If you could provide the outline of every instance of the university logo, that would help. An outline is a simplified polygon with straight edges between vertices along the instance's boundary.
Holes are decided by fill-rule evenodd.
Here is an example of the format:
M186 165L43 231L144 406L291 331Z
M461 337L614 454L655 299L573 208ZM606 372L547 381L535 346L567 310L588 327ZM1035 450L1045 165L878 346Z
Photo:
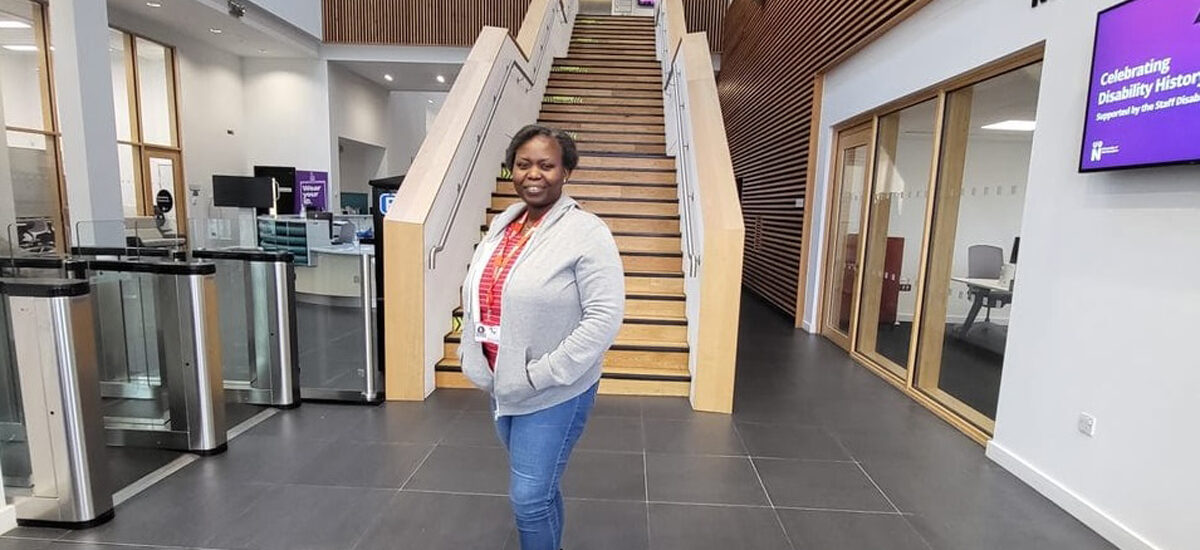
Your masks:
M1102 160L1103 152L1103 141L1092 141L1091 158L1091 162L1097 162Z

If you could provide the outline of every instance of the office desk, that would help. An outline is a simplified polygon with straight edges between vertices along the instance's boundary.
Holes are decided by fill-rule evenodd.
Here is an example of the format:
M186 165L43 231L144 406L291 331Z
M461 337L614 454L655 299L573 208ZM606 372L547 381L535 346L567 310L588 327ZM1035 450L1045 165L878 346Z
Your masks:
M959 282L967 285L973 298L973 302L967 318L959 329L960 335L966 336L974 324L980 310L985 305L992 307L1003 307L1012 302L1012 292L1007 286L1003 285L996 279L977 279L962 277L952 277L953 281Z

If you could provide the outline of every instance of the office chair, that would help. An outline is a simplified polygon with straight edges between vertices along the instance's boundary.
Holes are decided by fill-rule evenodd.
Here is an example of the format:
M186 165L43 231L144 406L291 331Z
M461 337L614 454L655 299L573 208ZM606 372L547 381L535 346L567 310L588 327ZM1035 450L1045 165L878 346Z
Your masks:
M995 245L973 245L968 248L968 277L974 279L1000 279L1004 260L1003 249L996 246ZM993 307L1003 307L1006 302L1005 298L993 296L989 290L982 303L986 309L985 316L985 322L990 322L990 312ZM980 291L972 286L969 292L973 295Z

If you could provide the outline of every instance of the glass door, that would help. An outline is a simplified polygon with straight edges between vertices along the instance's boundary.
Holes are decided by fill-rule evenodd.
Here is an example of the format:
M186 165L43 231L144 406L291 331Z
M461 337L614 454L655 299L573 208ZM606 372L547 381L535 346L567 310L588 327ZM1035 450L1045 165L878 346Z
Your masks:
M913 328L917 302L916 291L927 215L928 189L931 182L938 100L930 100L878 117L869 220L865 245L863 279L855 350L899 378L906 379L915 332Z
M825 274L828 284L824 285L822 324L822 334L843 348L849 350L856 300L856 285L858 277L861 242L860 236L864 217L864 198L868 182L872 125L865 124L839 132L837 143L828 234Z
M178 151L153 148L144 148L143 161L143 173L147 175L149 184L145 189L147 196L143 197L143 203L149 206L154 218L154 228L137 227L137 233L147 246L181 246L187 225L186 202L186 191L182 177L181 156ZM151 239L156 242L145 242Z

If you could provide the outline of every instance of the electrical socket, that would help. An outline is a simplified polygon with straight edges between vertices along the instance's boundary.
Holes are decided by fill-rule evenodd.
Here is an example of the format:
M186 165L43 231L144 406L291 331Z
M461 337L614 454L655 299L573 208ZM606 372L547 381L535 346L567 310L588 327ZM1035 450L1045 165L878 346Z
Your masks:
M1077 424L1077 428L1079 432L1090 437L1093 437L1095 432L1096 418L1088 413L1080 413Z

